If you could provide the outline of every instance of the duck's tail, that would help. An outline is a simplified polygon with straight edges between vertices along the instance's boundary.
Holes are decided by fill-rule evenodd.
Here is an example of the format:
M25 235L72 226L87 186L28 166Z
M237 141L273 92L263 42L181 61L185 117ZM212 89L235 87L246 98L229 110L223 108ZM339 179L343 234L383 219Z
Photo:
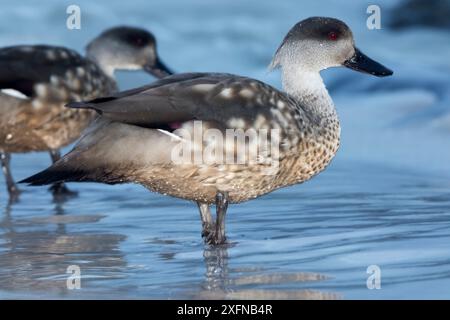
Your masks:
M39 186L65 182L99 182L109 184L125 183L127 181L126 177L119 176L115 167L109 167L105 164L101 165L94 165L88 161L86 159L82 154L72 151L67 154L48 168L19 182L33 186Z
M23 180L19 181L19 183L25 183L31 186L39 186L52 184L62 182L79 182L86 181L84 182L92 181L89 177L91 174L81 168L77 168L73 166L68 165L62 161L61 160L57 162L48 168L42 171Z

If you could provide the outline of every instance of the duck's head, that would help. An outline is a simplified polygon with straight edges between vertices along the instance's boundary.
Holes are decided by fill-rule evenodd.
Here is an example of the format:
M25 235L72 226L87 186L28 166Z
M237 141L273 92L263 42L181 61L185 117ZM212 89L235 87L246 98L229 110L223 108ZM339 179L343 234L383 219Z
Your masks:
M172 71L163 64L158 56L155 37L149 32L143 29L125 26L120 26L108 29L102 33L88 44L87 49L87 55L98 63L109 75L113 74L115 70L136 70L143 69L158 78L162 78L172 74Z
M334 18L318 17L311 17L296 24L288 33L281 44L276 53L271 64L271 68L281 67L282 69L287 68L299 68L303 71L319 72L330 67L344 66L354 70L371 74L375 76L382 77L392 75L393 72L379 63L369 58L356 48L354 42L353 35L349 27L343 22Z

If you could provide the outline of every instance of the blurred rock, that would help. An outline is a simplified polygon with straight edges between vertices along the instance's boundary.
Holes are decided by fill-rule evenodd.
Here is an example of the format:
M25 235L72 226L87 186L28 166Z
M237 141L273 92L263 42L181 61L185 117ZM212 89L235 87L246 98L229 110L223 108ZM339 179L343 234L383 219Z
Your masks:
M450 0L430 0L426 1L422 0L405 0L392 10L389 21L389 27L396 29L402 29L417 26L424 26L443 29L450 30Z

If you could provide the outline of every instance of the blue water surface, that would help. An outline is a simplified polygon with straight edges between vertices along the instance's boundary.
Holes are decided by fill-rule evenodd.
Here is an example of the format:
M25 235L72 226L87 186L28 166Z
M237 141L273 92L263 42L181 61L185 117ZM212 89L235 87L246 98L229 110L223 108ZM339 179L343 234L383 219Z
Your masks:
M267 66L280 41L294 23L309 16L331 16L345 20L354 31L357 45L365 53L393 69L394 77L380 79L342 69L327 70L323 74L339 112L342 128L342 145L334 161L323 173L306 183L277 191L253 201L229 207L227 230L231 245L226 248L211 248L203 246L200 235L201 226L196 206L192 203L151 193L137 185L70 184L70 188L79 192L79 197L56 203L46 188L25 188L18 203L8 205L3 176L0 180L0 298L55 298L78 299L154 298L245 299L249 298L298 299L441 299L450 298L450 79L450 46L448 31L416 27L394 32L386 26L390 10L399 1L379 1L382 11L382 30L369 30L366 26L368 1L327 1L145 0L97 2L78 0L82 15L82 30L68 30L65 25L67 6L73 2L50 0L44 4L33 1L1 1L0 22L0 47L21 43L45 43L63 45L82 51L87 42L105 28L119 24L129 24L147 28L156 35L161 56L176 71L214 71L235 73L258 78L280 88L279 72L267 73ZM13 172L17 181L45 168L50 162L47 153L13 155ZM118 73L119 84L123 90L154 80L144 73ZM381 289L367 288L367 267L377 265L381 271ZM67 268L72 265L80 266L81 290L69 290Z

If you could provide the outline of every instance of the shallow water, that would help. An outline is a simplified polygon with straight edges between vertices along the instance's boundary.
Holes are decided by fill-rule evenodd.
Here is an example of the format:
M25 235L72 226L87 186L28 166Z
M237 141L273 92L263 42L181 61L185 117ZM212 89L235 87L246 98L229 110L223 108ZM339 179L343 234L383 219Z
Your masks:
M61 204L52 203L52 197L42 188L24 191L21 202L5 208L0 224L0 297L122 298L355 298L449 298L450 291L450 182L446 179L380 166L336 161L327 172L305 184L277 191L260 199L230 208L227 226L231 247L218 249L205 248L201 243L199 218L194 204L149 193L143 188L128 185L111 187L89 184L76 186L81 196ZM382 269L381 290L370 290L366 288L367 266L376 264ZM82 290L68 290L66 269L71 265L81 266Z
M387 29L372 32L365 29L365 7L363 1L357 9L352 1L270 2L217 1L213 3L197 0L186 6L184 1L138 1L135 7L116 2L106 7L86 1L78 1L86 14L86 24L77 34L63 28L65 7L54 1L43 7L26 1L19 5L6 2L0 16L0 44L47 42L64 44L81 50L85 41L107 26L123 23L145 26L157 34L164 61L178 71L209 70L233 72L252 76L279 86L278 73L267 75L265 69L275 48L288 28L298 20L311 15L327 15L342 18L353 27L359 48L395 70L395 76L389 79L377 79L343 70L326 71L325 76L342 121L342 146L336 158L327 170L305 184L283 189L253 201L229 207L227 230L231 245L225 248L204 248L200 236L200 221L196 206L191 203L151 193L141 187L132 185L110 186L95 184L71 184L70 188L79 192L79 197L56 203L45 188L23 188L20 202L9 205L3 188L4 178L0 179L0 298L206 298L376 299L387 298L450 298L450 115L448 40L448 33L425 29L394 32ZM18 180L47 167L50 158L45 154L13 155L13 173ZM67 267L78 265L81 271L81 290L67 289ZM370 264L381 268L381 289L368 290L366 283ZM121 88L126 88L150 81L146 75L119 74ZM25 28L11 28L12 19Z

